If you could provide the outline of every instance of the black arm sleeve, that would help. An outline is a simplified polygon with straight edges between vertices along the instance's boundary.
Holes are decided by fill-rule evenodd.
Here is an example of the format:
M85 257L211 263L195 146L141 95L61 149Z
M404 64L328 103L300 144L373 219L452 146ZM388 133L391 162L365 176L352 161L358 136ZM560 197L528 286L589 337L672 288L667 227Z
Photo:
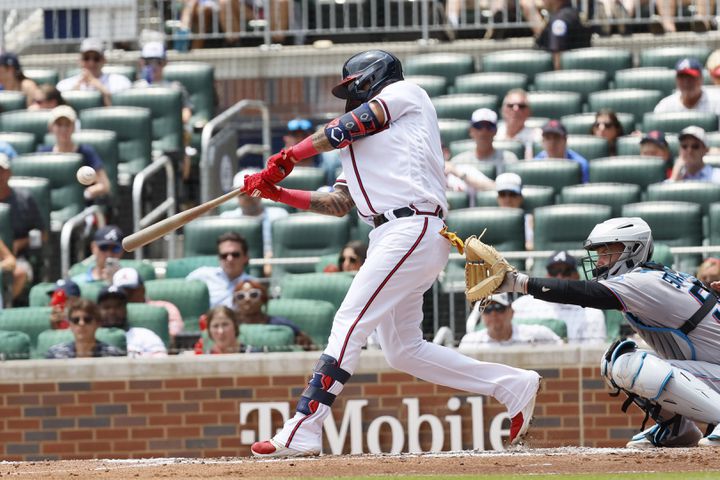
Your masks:
M606 287L598 282L593 281L565 280L550 278L531 278L529 278L527 290L533 297L550 302L572 304L606 310L622 310L622 305L618 298Z

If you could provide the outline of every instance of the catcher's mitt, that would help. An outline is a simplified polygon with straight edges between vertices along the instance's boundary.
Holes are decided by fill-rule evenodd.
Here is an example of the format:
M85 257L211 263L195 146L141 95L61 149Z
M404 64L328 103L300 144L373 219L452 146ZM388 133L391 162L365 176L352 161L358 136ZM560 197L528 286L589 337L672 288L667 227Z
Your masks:
M502 284L506 274L515 270L495 248L482 242L478 237L472 236L465 240L465 251L466 263L465 267L466 279L466 297L470 302L483 301L493 294Z

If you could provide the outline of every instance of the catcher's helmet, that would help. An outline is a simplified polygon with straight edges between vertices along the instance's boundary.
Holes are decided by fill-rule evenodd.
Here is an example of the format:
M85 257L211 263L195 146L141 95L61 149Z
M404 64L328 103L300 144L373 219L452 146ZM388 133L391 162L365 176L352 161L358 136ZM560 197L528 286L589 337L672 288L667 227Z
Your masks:
M596 267L596 260L590 256L583 259L583 267L588 278L600 280L623 274L631 270L641 263L651 260L654 248L650 226L645 221L638 217L622 217L611 219L596 225L584 243L584 248L590 252L596 250L602 246L617 243L622 243L624 248L619 258L612 264L601 267ZM591 275L588 275L588 270L591 270Z
M343 79L332 91L333 95L339 98L358 103L366 102L378 93L384 87L389 84L403 79L402 66L400 60L390 53L380 50L369 50L350 57L343 66Z

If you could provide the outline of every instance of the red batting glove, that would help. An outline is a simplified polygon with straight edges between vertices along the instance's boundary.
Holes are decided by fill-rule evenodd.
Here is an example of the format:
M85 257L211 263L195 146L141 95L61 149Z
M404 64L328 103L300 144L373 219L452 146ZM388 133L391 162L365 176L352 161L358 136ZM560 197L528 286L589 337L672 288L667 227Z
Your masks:
M288 176L293 169L296 161L298 161L294 155L292 146L290 148L281 150L280 152L271 156L268 160L266 168L260 173L263 175L263 179L274 184L278 183Z
M244 176L244 185L242 191L248 195L254 197L260 197L270 199L277 202L280 195L280 188L276 186L262 177L262 172Z

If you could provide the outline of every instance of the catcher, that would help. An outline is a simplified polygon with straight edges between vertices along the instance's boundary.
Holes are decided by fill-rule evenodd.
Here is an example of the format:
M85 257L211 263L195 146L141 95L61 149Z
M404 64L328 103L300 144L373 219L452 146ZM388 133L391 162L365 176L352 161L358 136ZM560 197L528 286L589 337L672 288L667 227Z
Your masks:
M491 247L472 237L466 243L468 299L484 301L492 293L510 292L529 293L542 300L605 309L621 310L634 331L650 346L650 351L640 350L633 340L618 340L607 349L601 361L601 374L618 395L622 390L629 397L623 406L623 412L633 402L647 413L642 429L650 416L656 424L633 437L626 445L631 448L720 446L720 379L720 308L718 298L712 289L692 276L652 262L653 242L650 227L640 218L615 218L596 225L583 245L585 249L596 254L596 259L590 254L582 264L589 282L549 278L531 278L513 268ZM708 425L705 437L695 422Z

